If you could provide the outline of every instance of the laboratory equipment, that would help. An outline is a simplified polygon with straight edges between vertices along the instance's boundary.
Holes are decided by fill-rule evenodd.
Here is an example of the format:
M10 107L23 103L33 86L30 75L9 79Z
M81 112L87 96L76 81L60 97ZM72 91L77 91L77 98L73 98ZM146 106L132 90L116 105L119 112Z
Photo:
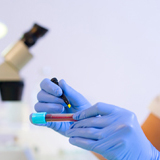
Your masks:
M16 42L13 46L4 50L3 53L5 61L0 65L0 85L1 97L3 101L14 101L21 100L23 87L24 85L23 79L20 77L19 72L32 58L33 57L31 53L29 52L29 48L33 46L37 41L39 38L44 36L48 30L48 29L45 28L37 24L34 24L32 28L28 32L24 33L24 34L21 39Z
M21 77L19 73L21 70L33 57L29 50L38 40L38 39L42 37L47 33L48 29L45 28L35 23L32 28L28 32L24 33L20 39L13 45L9 47L3 51L4 61L0 66L0 87L1 97L2 101L0 105L1 112L0 119L0 139L3 139L4 135L8 135L10 137L14 137L4 141L0 146L0 154L2 159L9 160L13 159L28 160L32 160L33 158L32 152L30 148L24 147L22 141L20 134L21 132L25 133L26 130L29 130L29 123L24 123L24 114L26 118L26 115L29 108L22 100L21 102L24 84L23 78ZM28 121L28 114L27 119Z
M62 121L66 122L77 121L73 119L73 114L48 114L45 112L38 112L40 113L35 113L31 114L31 117L30 118L33 124L44 124L48 122L64 122Z

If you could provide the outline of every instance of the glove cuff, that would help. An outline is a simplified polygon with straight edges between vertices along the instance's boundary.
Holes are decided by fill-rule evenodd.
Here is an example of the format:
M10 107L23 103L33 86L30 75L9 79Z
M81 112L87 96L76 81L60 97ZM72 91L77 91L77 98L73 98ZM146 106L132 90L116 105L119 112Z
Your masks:
M150 160L160 160L160 153L151 143L151 147L152 153L151 152L152 156Z

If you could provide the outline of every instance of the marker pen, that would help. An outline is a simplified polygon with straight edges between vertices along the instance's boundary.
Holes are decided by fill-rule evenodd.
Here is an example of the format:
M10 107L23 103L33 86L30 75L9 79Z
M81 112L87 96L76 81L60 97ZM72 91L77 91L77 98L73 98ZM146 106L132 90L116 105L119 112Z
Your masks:
M60 99L61 97L70 109L71 105L69 101L64 94L62 90L62 96L61 94ZM57 78L52 78L51 81L59 86L59 84Z

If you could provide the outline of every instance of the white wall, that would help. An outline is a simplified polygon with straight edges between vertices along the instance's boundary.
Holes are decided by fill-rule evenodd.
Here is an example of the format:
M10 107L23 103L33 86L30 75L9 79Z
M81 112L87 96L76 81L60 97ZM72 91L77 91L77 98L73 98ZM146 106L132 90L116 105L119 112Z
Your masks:
M160 65L159 61L160 57L160 21L160 2L156 1L136 0L132 1L122 0L103 0L99 1L95 0L67 0L46 0L48 1L40 0L0 0L0 21L4 23L8 26L8 32L7 36L0 40L0 52L10 44L18 40L24 32L29 30L35 21L50 30L46 36L37 43L31 50L34 55L34 59L20 72L26 83L23 99L30 107L30 112L33 111L33 107L36 102L36 95L39 90L39 84L43 78L50 78L54 77L65 79L69 84L80 92L90 100L92 104L101 101L114 104L131 110L136 113L140 123L143 122L148 113L147 107L153 98L160 93L160 80L159 71ZM27 134L21 134L23 140L29 142L32 146L39 145L44 153L51 152L57 148L55 144L49 150L45 146L53 144L58 137L57 145L61 147L64 142L64 138L53 132L53 137L50 137L51 133L48 129L48 137L45 129L40 136L35 139L33 133ZM39 128L36 132L40 133L44 128ZM31 139L31 134L33 139L29 141L26 139ZM43 138L39 142L39 137ZM1 57L0 62L4 59Z
M160 57L160 20L160 2L155 0L136 0L132 1L122 0L100 0L102 1L94 0L56 0L22 0L0 0L0 21L4 22L8 27L9 32L6 37L0 40L0 52L11 43L19 39L24 32L30 29L33 23L36 22L49 29L48 34L35 45L31 50L34 55L34 59L20 72L25 81L26 85L23 98L30 106L32 111L35 102L39 84L43 78L47 77L49 78L56 77L59 79L65 79L69 84L80 92L90 100L92 104L101 101L114 104L128 109L134 111L137 115L141 124L148 112L147 107L152 99L160 92L160 80L159 71L160 65L159 61ZM1 57L1 62L4 60Z

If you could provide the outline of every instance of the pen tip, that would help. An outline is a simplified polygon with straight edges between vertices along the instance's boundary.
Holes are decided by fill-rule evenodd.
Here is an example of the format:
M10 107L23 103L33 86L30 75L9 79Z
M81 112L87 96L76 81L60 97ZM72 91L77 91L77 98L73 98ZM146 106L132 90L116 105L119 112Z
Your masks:
M69 109L71 106L71 104L68 104Z

